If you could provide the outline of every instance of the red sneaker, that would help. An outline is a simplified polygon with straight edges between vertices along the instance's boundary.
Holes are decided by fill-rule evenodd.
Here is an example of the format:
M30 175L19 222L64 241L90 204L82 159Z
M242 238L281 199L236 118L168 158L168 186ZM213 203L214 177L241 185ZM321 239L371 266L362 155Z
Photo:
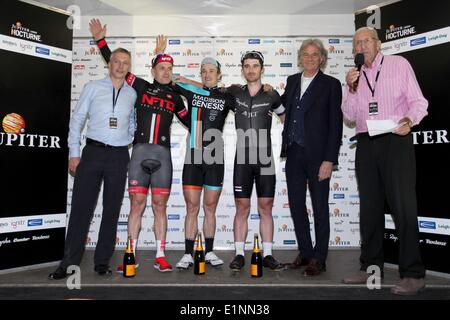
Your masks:
M160 271L161 272L169 272L173 270L171 265L167 261L165 257L164 256L162 257L156 258L154 264L154 268Z

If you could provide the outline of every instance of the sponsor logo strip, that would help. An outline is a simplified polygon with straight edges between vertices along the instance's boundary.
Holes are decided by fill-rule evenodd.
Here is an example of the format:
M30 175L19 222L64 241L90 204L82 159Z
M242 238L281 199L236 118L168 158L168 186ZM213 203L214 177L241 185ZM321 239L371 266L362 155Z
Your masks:
M72 64L72 53L71 51L42 44L3 35L0 34L0 49L8 51L42 58L66 63Z
M418 217L418 221L419 231L423 233L430 233L435 234L446 235L450 236L450 219L435 218L429 217ZM385 228L395 230L395 226L394 221L391 215L385 214Z
M436 30L399 39L383 43L381 47L381 51L385 54L395 54L414 50L437 45L450 42L450 27L440 29Z
M41 215L14 217L0 218L0 234L6 233L27 231L34 230L52 229L57 228L62 228L66 227L66 213L61 214Z

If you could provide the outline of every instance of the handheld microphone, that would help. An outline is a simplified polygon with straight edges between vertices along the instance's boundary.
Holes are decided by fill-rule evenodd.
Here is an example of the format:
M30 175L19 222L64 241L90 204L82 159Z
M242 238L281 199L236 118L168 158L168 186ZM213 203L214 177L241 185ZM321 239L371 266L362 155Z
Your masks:
M364 64L364 54L362 53L357 53L354 58L354 62L357 68L357 69L359 73L361 69L363 64ZM356 91L358 86L359 80L359 75L358 77L354 83L352 85L352 90L355 91Z

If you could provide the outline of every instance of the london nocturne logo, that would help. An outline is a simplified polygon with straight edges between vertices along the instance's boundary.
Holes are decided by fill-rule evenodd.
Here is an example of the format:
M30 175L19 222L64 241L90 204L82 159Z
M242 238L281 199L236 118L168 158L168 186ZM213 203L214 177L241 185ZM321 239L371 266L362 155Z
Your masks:
M25 27L24 27L20 21L15 22L17 23L11 25L11 35L16 37L34 41L41 42L42 42L42 38L41 35L36 32Z
M394 25L390 25L388 29L386 29L386 40L393 40L395 39L413 35L416 34L416 30L414 26L409 25L405 26L400 26L398 27Z

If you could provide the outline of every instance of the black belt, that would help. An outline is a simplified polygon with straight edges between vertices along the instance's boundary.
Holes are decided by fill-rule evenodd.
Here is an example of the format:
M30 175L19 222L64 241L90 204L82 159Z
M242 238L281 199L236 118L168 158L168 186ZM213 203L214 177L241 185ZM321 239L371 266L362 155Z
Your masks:
M112 148L119 149L128 148L128 144L127 146L114 146L103 143L89 138L86 139L86 144L88 145L97 146L95 147Z

